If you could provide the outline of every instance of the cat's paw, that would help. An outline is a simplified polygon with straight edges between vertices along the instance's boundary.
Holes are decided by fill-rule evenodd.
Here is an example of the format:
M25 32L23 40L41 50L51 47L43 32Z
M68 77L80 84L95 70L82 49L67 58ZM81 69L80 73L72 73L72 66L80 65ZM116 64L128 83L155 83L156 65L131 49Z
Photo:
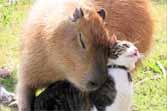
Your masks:
M7 105L10 107L18 107L18 101L16 100L14 101L13 101L9 104Z

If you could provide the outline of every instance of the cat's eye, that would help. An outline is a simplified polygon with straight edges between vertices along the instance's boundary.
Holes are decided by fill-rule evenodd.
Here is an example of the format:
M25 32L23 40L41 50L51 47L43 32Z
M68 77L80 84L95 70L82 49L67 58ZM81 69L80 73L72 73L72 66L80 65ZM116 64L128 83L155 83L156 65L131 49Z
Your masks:
M129 45L127 44L121 44L127 48L129 48Z
M79 33L79 40L80 46L84 49L86 49L86 46L83 40L83 34L81 33Z

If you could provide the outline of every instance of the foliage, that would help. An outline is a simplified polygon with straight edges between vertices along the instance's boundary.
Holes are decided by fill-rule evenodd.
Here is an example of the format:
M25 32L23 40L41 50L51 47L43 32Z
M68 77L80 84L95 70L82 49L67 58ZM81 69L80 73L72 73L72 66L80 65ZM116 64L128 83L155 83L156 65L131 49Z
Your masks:
M152 0L152 1L160 4L164 4L167 3L167 0Z
M155 2L154 1L152 11L153 15L153 19L155 22L154 27L155 25L155 32L154 34L155 42L152 47L153 47L150 53L150 54L143 63L141 68L134 74L134 85L135 89L134 98L134 107L135 111L166 111L167 107L167 94L166 96L167 88L166 79L167 75L166 74L163 70L164 67L165 71L167 68L167 52L166 54L167 48L167 33L166 29L167 29L166 25L167 23L166 18L167 14L166 16L167 5L165 4L158 4ZM161 67L162 64L163 67Z

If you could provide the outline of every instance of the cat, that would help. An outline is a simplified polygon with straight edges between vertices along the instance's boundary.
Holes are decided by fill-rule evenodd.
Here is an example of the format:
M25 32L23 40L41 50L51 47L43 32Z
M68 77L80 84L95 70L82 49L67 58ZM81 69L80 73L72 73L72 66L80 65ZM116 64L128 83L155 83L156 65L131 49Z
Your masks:
M110 48L110 52L108 56L108 71L109 73L108 78L105 82L98 90L88 93L86 93L82 92L70 83L67 81L60 81L55 83L50 86L42 93L37 97L36 98L33 105L34 111L129 111L130 109L131 101L131 97L133 92L131 74L130 76L130 71L134 69L135 68L135 64L141 57L141 55L138 50L134 45L133 43L126 41L121 41L117 40L117 38L113 33L112 40L111 38L112 43Z
M116 97L113 104L109 106L107 106L105 111L130 111L131 109L131 103L133 91L133 85L131 76L130 72L135 68L135 64L138 60L142 58L143 56L138 50L133 43L126 41L118 41L115 35L112 36L114 36L112 41L116 41L114 45L110 49L110 53L108 61L108 67L109 75L113 77L114 80L117 93Z

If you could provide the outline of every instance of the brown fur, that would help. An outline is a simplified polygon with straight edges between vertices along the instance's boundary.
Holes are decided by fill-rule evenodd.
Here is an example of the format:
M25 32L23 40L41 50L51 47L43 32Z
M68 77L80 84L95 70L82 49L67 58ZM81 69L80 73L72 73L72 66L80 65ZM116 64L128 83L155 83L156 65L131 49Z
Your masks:
M67 0L63 0L59 2L51 0L46 1L40 0L43 2L36 3L32 9L24 27L22 38L21 60L19 77L18 86L18 93L19 111L29 111L36 89L52 83L53 82L66 79L82 90L93 90L93 86L91 88L89 82L93 82L97 87L105 81L107 73L107 54L109 42L107 36L107 31L105 27L104 23L101 17L97 13L94 9L89 8L84 2L80 1L79 3L74 0L71 1ZM78 5L84 9L84 17L82 17L74 22L69 18L73 15L74 11ZM86 45L86 49L84 49L79 45L78 34L80 31L84 35L82 38Z
M22 46L20 70L18 87L19 105L19 111L29 111L32 97L33 97L35 92L36 88L42 87L55 81L60 80L68 79L78 87L81 89L87 89L87 83L97 77L96 83L98 81L104 81L105 77L104 76L107 71L106 66L107 59L106 54L106 47L109 43L108 44L107 33L105 27L98 15L95 13L94 9L91 9L87 0L79 0L79 4L74 1L78 0L70 0L70 2L65 5L61 4L68 0L63 0L55 5L56 0L40 0L44 2L38 3L33 7L28 19L25 24L22 36ZM132 42L139 42L136 44L140 51L146 53L150 47L152 40L152 21L148 10L147 3L148 0L92 0L97 9L100 7L104 7L108 13L106 19L107 27L110 33L115 33L119 39L124 39L128 40ZM66 20L72 15L74 9L79 6L83 7L86 13L86 18L82 19L76 23L70 22ZM80 30L84 35L84 41L86 45L86 50L83 50L79 45L75 37ZM102 78L101 80L98 78Z
M134 43L137 42L136 46L138 47L139 51L146 54L150 48L153 39L152 35L153 29L152 23L152 19L149 10L149 4L150 0L91 0L95 2L94 3L97 9L99 8L103 8L106 9L107 13L106 21L107 27L109 30L111 36L114 32L118 37L118 39L131 41L132 42Z

